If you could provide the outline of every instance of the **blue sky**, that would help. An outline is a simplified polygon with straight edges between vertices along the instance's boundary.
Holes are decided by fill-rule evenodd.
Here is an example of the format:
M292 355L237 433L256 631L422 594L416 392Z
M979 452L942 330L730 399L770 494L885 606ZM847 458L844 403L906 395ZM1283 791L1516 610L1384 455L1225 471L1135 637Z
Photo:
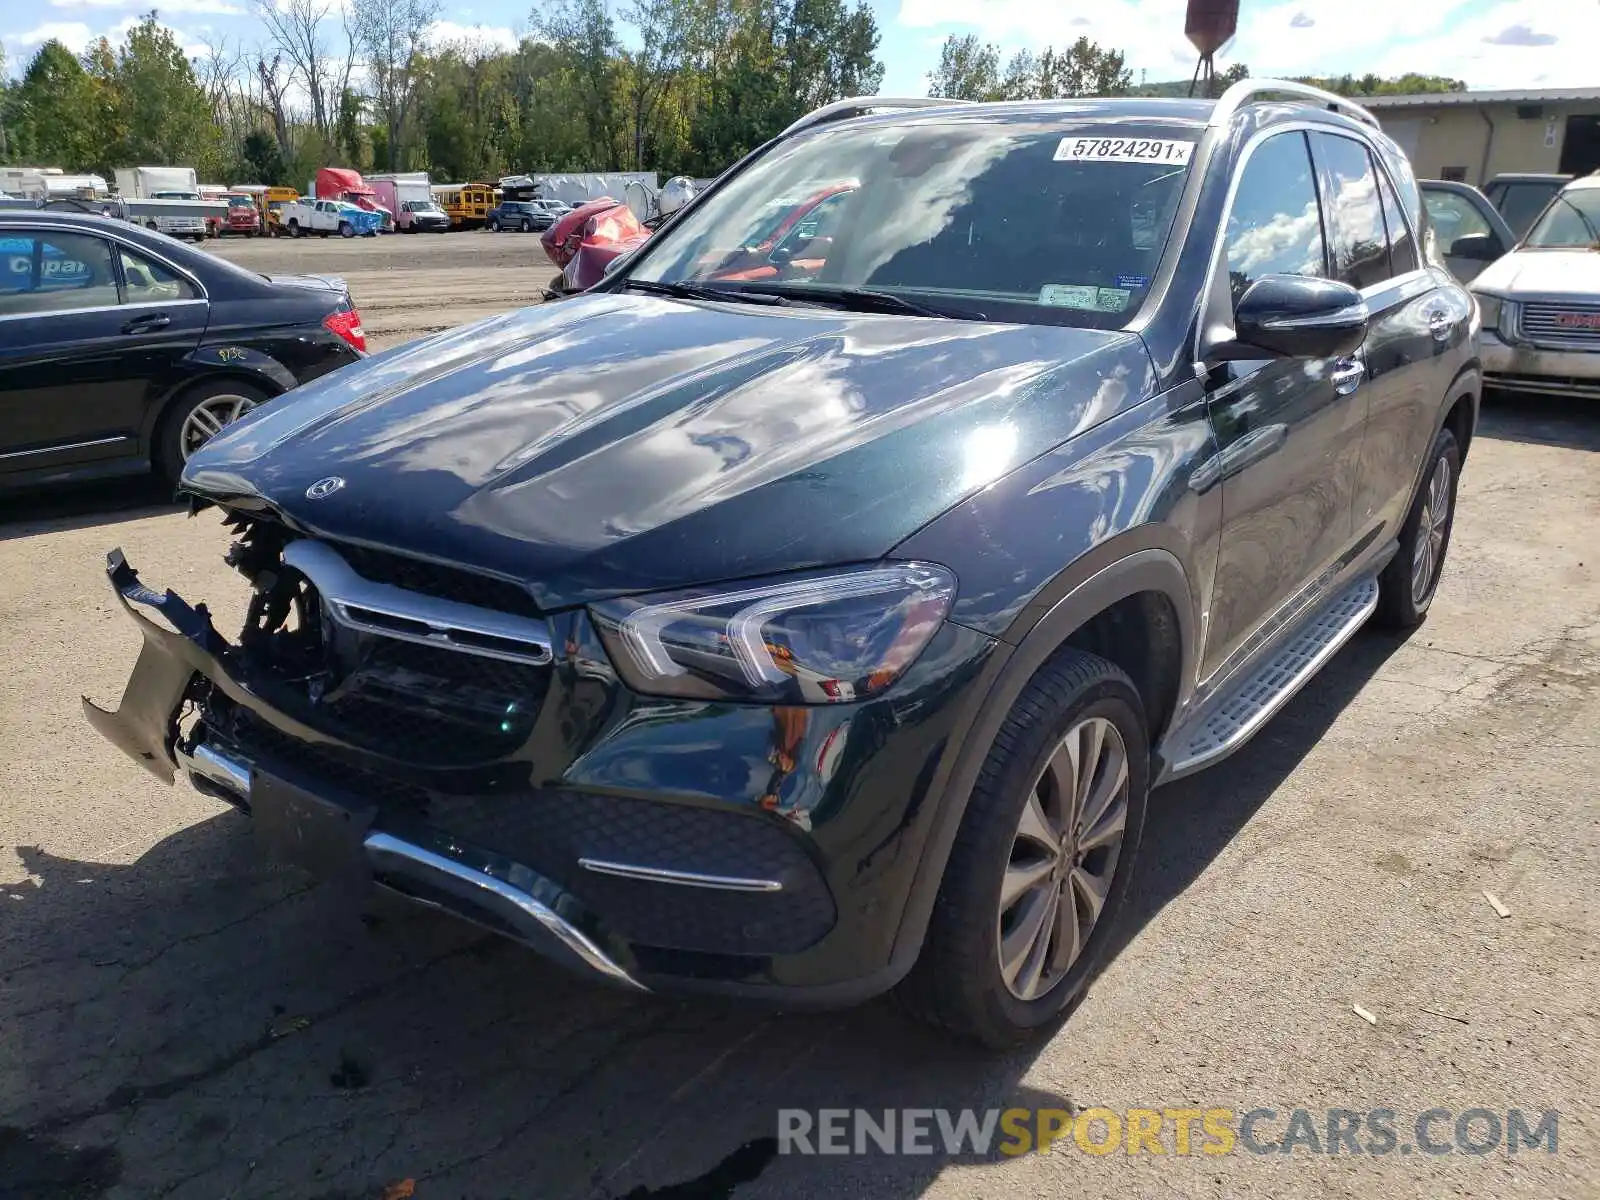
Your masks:
M1240 33L1218 61L1248 63L1254 74L1402 73L1410 70L1463 77L1472 87L1600 86L1600 66L1593 61L1600 39L1600 1L1587 0L1241 0ZM1081 35L1124 51L1135 72L1152 80L1187 77L1195 59L1182 34L1185 0L1075 0L1045 6L1034 0L873 0L883 38L880 54L886 63L885 94L925 94L925 76L947 34L975 32L1009 50L1068 44ZM0 38L14 74L42 41L55 36L76 49L102 33L116 38L152 0L10 0L0 12ZM249 13L251 0L170 0L155 7L194 54L209 40L249 46L263 37L260 22ZM528 0L472 0L449 6L435 33L440 39L473 38L510 44L527 25Z

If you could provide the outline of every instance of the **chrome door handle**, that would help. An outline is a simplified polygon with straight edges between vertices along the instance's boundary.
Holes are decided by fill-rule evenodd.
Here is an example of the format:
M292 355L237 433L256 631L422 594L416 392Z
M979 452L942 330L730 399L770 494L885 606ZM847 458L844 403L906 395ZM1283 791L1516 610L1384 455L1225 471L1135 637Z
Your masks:
M1449 339L1453 330L1455 322L1446 310L1435 310L1429 314L1428 320L1429 330L1434 340L1443 342Z
M130 335L150 332L167 327L171 322L171 317L163 313L133 319L122 327L122 333Z
M1338 395L1350 395L1359 387L1365 376L1365 365L1359 358L1349 357L1336 361L1331 376L1335 391Z

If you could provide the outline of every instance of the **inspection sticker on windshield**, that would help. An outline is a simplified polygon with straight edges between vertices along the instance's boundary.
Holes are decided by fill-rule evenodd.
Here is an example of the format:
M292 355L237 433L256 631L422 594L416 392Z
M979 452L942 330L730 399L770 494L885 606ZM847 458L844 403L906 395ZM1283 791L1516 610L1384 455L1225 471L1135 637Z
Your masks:
M1132 293L1127 289L1100 287L1091 285L1047 284L1042 287L1038 300L1039 304L1095 311L1118 312L1125 310Z
M1159 139L1079 137L1062 138L1053 156L1056 161L1112 162L1138 162L1181 165L1189 164L1194 145L1191 141Z

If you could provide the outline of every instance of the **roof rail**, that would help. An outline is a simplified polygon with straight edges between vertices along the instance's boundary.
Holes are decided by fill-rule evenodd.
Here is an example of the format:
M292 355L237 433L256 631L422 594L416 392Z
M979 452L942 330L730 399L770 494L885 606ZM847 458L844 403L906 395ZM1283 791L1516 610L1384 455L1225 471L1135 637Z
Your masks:
M833 121L846 119L879 110L905 110L938 107L970 103L963 100L932 97L916 97L900 98L877 96L866 96L842 99L819 108L798 119L778 136L785 137L811 127Z
M1291 81L1246 78L1228 87L1215 105L1208 124L1213 127L1225 126L1245 103L1260 97L1273 94L1287 95L1301 100L1315 102L1329 110L1342 113L1375 128L1381 128L1377 118L1366 108L1346 98L1316 87Z

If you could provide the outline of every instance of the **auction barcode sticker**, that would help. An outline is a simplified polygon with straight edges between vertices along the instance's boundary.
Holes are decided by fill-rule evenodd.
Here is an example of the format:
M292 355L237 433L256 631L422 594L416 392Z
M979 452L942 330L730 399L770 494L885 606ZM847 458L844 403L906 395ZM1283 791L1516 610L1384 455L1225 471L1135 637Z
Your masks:
M1055 161L1141 162L1161 164L1185 165L1189 163L1194 146L1194 142L1164 139L1079 137L1062 138L1053 156Z

